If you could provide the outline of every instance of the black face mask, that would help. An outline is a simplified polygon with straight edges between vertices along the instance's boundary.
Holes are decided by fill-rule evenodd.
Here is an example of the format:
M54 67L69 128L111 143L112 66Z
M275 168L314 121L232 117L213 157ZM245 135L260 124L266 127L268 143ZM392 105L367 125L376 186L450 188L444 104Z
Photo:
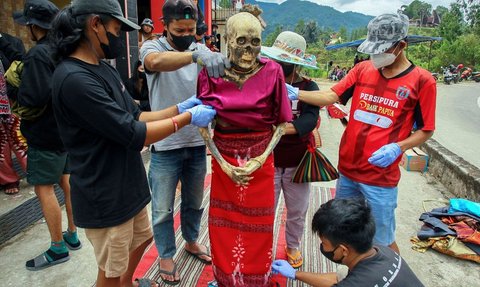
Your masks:
M118 58L124 49L124 44L120 37L114 35L106 30L105 25L104 27L109 43L108 45L101 42L97 34L97 38L100 43L100 46L103 52L106 59L114 59Z
M172 39L172 41L176 48L181 51L187 50L191 44L195 41L195 37L192 35L182 36L178 36L174 35L171 33L169 33Z
M290 76L293 72L295 67L295 65L291 64L285 64L281 63L280 65L281 65L285 78L286 77Z
M139 79L142 79L146 81L146 76L145 72L138 72L138 75Z
M334 253L339 246L335 247L335 249L331 251L328 252L324 250L323 245L324 244L320 244L320 250L323 255L328 259L333 262L339 264L341 264L344 258L344 255L342 258L338 259L337 260L333 259L334 255Z

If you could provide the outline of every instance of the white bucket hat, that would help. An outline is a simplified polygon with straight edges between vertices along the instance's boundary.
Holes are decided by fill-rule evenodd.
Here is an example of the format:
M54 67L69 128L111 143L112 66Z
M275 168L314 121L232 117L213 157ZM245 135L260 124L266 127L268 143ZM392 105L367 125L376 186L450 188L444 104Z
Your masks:
M289 31L284 31L278 35L272 47L262 46L261 50L261 54L267 57L277 61L299 65L309 68L314 69L318 69L316 61L316 57L312 55L305 54L306 48L306 42L304 38L300 35L296 33Z

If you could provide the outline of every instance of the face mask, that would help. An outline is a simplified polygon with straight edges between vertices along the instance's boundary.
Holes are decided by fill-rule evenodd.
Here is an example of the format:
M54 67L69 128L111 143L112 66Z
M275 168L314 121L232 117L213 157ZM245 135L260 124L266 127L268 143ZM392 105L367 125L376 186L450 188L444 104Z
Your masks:
M395 52L398 46L397 46L392 53L385 53L373 55L371 55L371 59L374 66L377 69L391 65L395 60L397 56L396 57Z
M146 80L146 76L145 72L138 72L138 75L140 79Z
M282 69L285 77L287 77L293 73L295 66L296 65L286 64L281 64Z
M111 33L106 30L105 25L104 27L109 43L108 45L101 42L97 34L97 38L100 43L100 46L103 52L106 59L114 59L118 57L119 57L124 48L124 44L120 38Z
M195 41L195 37L192 35L182 36L178 36L174 35L171 33L169 33L171 37L173 43L178 50L183 51L187 49L188 49L191 44L191 43Z
M334 257L334 253L339 246L338 246L333 250L328 252L324 250L323 245L324 244L320 244L320 250L323 255L328 259L333 262L338 264L342 264L342 262L344 258L344 255L342 258L335 260Z

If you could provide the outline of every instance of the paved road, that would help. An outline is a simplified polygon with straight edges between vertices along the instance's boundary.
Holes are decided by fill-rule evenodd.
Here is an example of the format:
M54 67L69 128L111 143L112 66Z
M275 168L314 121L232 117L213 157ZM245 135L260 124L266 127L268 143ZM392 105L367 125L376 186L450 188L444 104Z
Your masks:
M480 154L479 150L480 146L480 83L470 82L463 82L461 83L448 85L440 84L437 85L437 104L436 129L433 138L445 147L463 158L470 163L480 168Z

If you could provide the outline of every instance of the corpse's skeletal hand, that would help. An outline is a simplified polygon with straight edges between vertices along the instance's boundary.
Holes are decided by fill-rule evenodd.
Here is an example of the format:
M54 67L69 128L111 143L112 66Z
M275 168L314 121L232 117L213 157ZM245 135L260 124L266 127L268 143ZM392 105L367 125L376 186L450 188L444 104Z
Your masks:
M223 172L238 185L243 186L248 186L249 181L253 179L252 174L260 168L261 168L281 137L285 132L285 128L286 122L274 127L274 133L271 140L264 153L254 158L249 159L245 165L240 167L233 166L224 159L215 145L211 137L209 128L200 128L199 130L204 140L212 155L218 162Z

